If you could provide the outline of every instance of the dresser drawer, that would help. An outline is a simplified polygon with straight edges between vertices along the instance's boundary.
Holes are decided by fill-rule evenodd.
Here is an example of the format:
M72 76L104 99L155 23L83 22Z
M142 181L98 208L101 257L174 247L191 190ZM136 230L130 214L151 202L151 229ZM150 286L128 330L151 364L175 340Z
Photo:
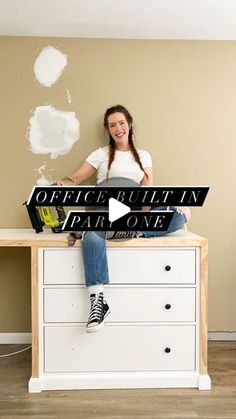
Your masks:
M43 268L44 284L84 284L84 270L83 266L82 253L81 249L70 249L52 249L44 250L43 263Z
M108 261L110 282L114 284L143 283L143 284L152 283L174 284L181 283L195 283L196 268L195 257L195 250L187 249L161 249L144 247L146 248L108 248ZM81 249L68 249L44 250L44 267L43 271L45 284L84 284L84 272Z
M124 326L117 326L107 325L97 333L86 333L84 326L47 326L45 329L45 361L44 370L49 373L58 372L84 372L88 371L92 372L105 371L172 371L195 370L195 354L194 350L195 340L195 326L143 326L136 325Z
M112 283L161 283L165 284L186 283L195 283L196 257L194 249L170 249L150 248L147 247L143 248L108 248L110 281Z
M156 322L171 321L195 321L195 289L191 288L171 288L143 287L133 285L130 287L121 287L107 286L105 289L105 294L110 307L111 313L107 319L108 322L130 322L151 321ZM57 289L44 289L44 322L87 322L89 311L89 298L87 289L83 288L61 288Z

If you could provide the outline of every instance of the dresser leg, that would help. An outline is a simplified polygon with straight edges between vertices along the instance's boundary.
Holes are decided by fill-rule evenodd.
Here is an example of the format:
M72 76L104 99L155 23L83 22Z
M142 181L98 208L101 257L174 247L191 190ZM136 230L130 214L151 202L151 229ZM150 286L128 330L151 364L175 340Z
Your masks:
M37 393L41 392L41 379L39 378L35 378L31 377L28 384L28 391L31 393Z
M207 374L203 374L205 375L200 375L199 377L199 381L198 386L199 390L210 390L211 388L211 380L209 375Z

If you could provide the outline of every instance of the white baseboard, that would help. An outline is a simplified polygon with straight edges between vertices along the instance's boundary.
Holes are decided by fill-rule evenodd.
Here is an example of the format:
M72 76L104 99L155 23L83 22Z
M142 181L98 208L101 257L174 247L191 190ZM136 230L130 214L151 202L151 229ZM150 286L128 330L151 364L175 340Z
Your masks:
M0 344L31 344L32 339L31 334L32 333L0 333Z
M236 341L236 332L208 332L208 340L213 341Z
M106 371L102 372L85 372L63 373L43 373L37 378L31 377L29 383L29 393L38 393L44 390L58 390L99 389L150 388L188 388L199 388L199 390L209 390L211 387L211 381L208 375L200 375L194 371L121 371Z

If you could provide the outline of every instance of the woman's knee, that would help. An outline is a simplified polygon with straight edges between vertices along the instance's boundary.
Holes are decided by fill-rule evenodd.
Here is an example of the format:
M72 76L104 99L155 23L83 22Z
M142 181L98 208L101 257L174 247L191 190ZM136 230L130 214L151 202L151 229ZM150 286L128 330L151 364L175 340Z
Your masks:
M82 241L87 244L90 243L94 243L92 244L105 240L105 232L101 231L88 231L84 232Z
M172 219L168 228L168 233L176 231L183 228L187 221L185 214L184 214L176 209L174 212Z

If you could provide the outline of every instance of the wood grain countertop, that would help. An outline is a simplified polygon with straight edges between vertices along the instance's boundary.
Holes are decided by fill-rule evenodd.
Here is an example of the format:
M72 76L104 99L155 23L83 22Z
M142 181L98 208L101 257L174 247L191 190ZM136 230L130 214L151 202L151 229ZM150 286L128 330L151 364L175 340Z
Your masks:
M68 247L67 238L69 232L63 232L57 234L46 230L40 233L36 233L31 229L0 229L0 246L3 247ZM189 231L183 230L178 230L177 232L159 237L151 238L141 238L118 240L107 240L107 247L159 247L182 246L186 247L206 245L207 241L208 240L200 236ZM81 247L81 240L76 240L75 247Z

